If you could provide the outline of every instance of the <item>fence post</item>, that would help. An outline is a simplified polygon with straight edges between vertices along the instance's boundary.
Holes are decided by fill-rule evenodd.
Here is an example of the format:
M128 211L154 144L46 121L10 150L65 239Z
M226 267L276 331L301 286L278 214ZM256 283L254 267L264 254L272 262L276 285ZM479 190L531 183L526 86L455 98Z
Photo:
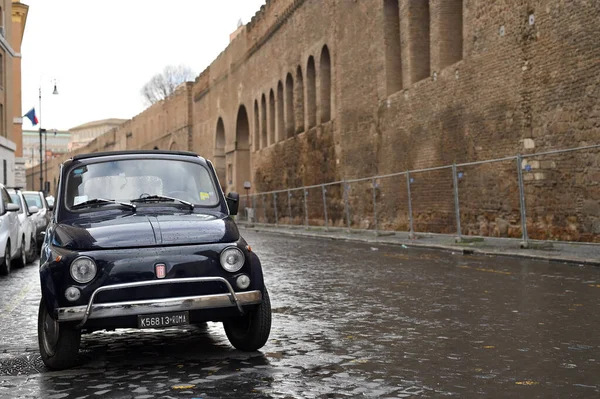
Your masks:
M521 248L528 248L528 235L527 228L526 211L526 207L524 187L522 171L522 158L521 154L517 154L517 158L516 159L517 163L518 179L519 189L520 205L520 209L522 229L522 239Z
M373 202L374 217L375 233L377 236L378 232L378 223L377 210L376 197L376 193L377 185L375 177L372 181Z
M345 182L344 183L344 202L345 212L348 230L349 229L351 228L350 222L349 203L348 193L349 189L349 184Z
M253 214L253 218L252 222L256 223L255 222L257 221L256 208L256 195L253 194L252 197L252 204Z
M267 214L266 207L267 209L266 205L265 194L262 195L263 209L264 223L267 224L268 224Z
M308 189L307 191L304 187L303 189L304 204L305 220L305 227L308 228L308 212L307 203Z
M328 221L327 206L326 195L327 189L326 191L325 185L322 185L322 192L323 198L324 212L325 226L327 229L328 225Z
M407 183L408 204L409 214L409 238L414 238L413 219L412 207L411 190L410 171L406 171Z
M278 225L278 218L277 201L277 193L273 193L274 204L275 220L275 224Z
M461 223L460 217L459 198L458 179L456 166L455 162L452 166L453 182L454 193L454 197L455 215L457 227L457 235L456 242L462 242Z
M289 225L292 225L292 220L291 203L291 199L292 195L290 190L288 188L288 207L289 221Z

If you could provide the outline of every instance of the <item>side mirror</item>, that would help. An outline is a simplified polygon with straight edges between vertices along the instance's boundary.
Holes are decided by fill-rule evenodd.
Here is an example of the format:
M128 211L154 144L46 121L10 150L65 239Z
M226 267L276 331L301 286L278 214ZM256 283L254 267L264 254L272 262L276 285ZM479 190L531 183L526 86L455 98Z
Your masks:
M239 194L235 192L230 192L226 197L227 204L230 212L230 215L237 215L239 206Z
M30 206L29 209L29 213L30 215L33 214L37 213L39 210L40 209L36 206Z
M9 203L7 204L6 205L6 210L9 212L15 212L20 210L20 209L19 205L13 203Z

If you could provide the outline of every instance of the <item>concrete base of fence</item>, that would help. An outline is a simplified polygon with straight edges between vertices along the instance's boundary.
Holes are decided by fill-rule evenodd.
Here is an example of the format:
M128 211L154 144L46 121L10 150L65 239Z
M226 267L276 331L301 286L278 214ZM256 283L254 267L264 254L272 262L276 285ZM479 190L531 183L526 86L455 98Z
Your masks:
M419 239L411 238L411 234L407 232L392 232L335 228L323 228L312 226L307 229L303 226L291 226L259 224L247 224L238 221L239 228L294 236L320 238L390 245L400 245L404 247L425 248L449 251L454 253L517 257L538 260L552 261L582 265L600 265L600 245L578 243L529 241L529 248L522 248L520 240L514 239L487 237L462 237L463 241L459 243L455 242L456 237L452 235L423 235L413 234L412 237L419 237Z

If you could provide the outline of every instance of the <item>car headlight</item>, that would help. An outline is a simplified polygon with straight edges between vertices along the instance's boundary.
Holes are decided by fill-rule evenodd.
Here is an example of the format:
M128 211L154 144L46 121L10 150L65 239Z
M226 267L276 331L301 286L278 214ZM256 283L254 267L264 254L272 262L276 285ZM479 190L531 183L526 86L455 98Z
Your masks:
M71 264L70 270L71 276L76 282L83 284L90 282L96 275L97 269L95 262L91 258L84 256L82 256L75 259Z
M245 257L243 253L239 248L235 247L229 247L222 251L220 257L220 261L221 265L226 271L231 272L236 272L240 270L244 264L245 260Z

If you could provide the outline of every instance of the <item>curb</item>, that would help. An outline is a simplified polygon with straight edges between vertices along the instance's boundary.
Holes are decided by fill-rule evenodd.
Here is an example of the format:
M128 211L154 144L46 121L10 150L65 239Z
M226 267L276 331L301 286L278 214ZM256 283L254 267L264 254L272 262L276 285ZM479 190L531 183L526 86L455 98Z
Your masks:
M341 236L329 234L318 234L300 231L293 231L286 229L281 229L276 227L250 226L239 223L238 226L244 229L277 234L284 234L289 236L313 238L327 238L332 240L369 243L376 243L385 245L402 246L417 248L432 249L460 253L467 255L502 256L535 260L548 261L572 264L600 266L600 259L581 258L566 256L553 256L541 254L527 253L503 250L495 250L476 248L468 248L456 246L440 244L418 243L407 241L398 241L394 242L378 240L377 237L372 238L362 237L358 234L350 236Z

